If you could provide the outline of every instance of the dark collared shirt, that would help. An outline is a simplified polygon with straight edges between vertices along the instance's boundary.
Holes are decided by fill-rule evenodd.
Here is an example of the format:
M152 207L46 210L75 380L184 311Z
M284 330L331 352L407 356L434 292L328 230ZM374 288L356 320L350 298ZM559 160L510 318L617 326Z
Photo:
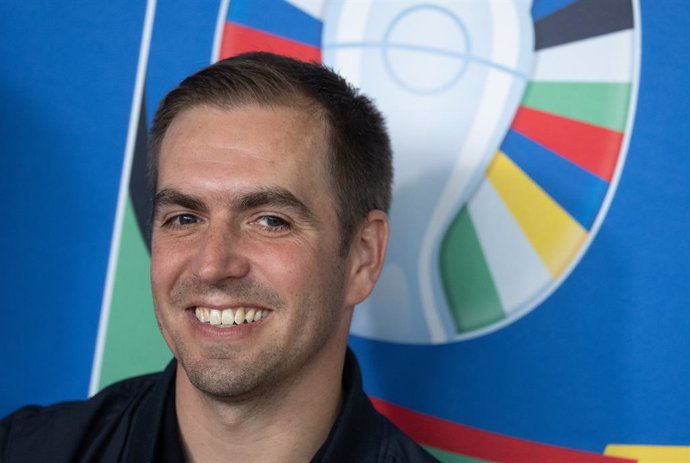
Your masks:
M87 401L63 403L46 407L31 406L22 408L0 421L0 463L44 462L162 462L169 463L184 462L175 408L174 390L176 363L173 359L164 372L125 380L108 387ZM311 461L315 463L326 462L330 463L437 462L434 458L375 410L363 391L360 370L353 353L348 349L343 377L343 407L327 439Z

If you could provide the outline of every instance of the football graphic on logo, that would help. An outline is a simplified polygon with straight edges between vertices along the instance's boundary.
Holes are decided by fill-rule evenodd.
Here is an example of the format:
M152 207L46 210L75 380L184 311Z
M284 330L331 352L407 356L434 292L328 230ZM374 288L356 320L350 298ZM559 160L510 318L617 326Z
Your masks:
M564 281L586 250L605 215L623 165L633 112L639 50L631 1L601 2L580 1L535 19L532 0L444 1L306 1L274 2L268 11L254 2L236 0L222 7L214 55L217 59L250 50L269 50L307 60L322 60L372 97L386 116L395 154L394 202L390 214L392 232L386 264L375 292L356 309L351 332L361 337L401 343L436 344L472 338L499 329L535 308Z

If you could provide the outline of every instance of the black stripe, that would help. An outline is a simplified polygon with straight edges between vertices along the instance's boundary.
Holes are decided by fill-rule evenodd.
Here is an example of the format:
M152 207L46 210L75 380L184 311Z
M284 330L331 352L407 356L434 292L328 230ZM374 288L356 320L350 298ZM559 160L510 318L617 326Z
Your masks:
M136 217L137 223L143 239L150 253L151 245L150 241L151 233L152 194L148 179L148 130L146 116L145 92L143 92L141 104L134 151L130 176L129 187L129 191Z
M535 23L535 50L542 49L632 28L634 24L632 0L580 0L575 3L556 11L552 14L543 18Z

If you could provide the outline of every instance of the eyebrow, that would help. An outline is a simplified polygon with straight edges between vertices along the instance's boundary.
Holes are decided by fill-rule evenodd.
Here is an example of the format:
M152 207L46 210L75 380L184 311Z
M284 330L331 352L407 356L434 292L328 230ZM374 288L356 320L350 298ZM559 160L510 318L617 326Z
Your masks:
M192 210L206 212L208 209L205 203L198 197L175 190L171 189L163 189L156 194L153 201L154 211L154 215L161 207L168 206L180 206Z
M305 205L302 201L289 191L279 187L274 187L255 191L251 191L238 194L233 200L233 206L240 211L244 211L266 206L276 206L288 208L293 210L303 218L309 220L314 220L314 215L309 207Z
M231 199L230 204L233 209L241 212L262 207L269 206L288 208L293 210L306 220L314 220L314 215L310 208L303 203L300 199L286 189L278 187L271 187L264 189L239 193ZM154 214L161 208L167 206L180 206L191 210L203 212L208 212L208 208L205 202L199 197L172 189L163 189L156 194L154 198Z

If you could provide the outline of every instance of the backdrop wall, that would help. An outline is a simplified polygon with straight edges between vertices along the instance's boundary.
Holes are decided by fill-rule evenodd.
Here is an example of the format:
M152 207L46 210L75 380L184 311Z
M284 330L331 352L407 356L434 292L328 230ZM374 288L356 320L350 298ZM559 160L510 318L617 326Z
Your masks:
M0 281L6 305L0 331L0 416L24 404L79 399L124 376L161 369L171 356L157 333L151 308L144 229L147 203L142 186L146 130L159 99L186 75L216 59L250 49L268 49L330 64L375 97L387 114L396 146L396 202L391 214L394 233L388 265L376 294L359 308L350 343L361 361L367 390L379 408L444 461L655 461L688 461L690 406L685 389L690 379L690 314L683 299L690 280L690 161L683 151L689 140L687 74L690 54L687 38L690 8L680 0L440 2L192 1L26 2L11 0L0 4L0 115L2 195L6 202L0 246L6 261Z

